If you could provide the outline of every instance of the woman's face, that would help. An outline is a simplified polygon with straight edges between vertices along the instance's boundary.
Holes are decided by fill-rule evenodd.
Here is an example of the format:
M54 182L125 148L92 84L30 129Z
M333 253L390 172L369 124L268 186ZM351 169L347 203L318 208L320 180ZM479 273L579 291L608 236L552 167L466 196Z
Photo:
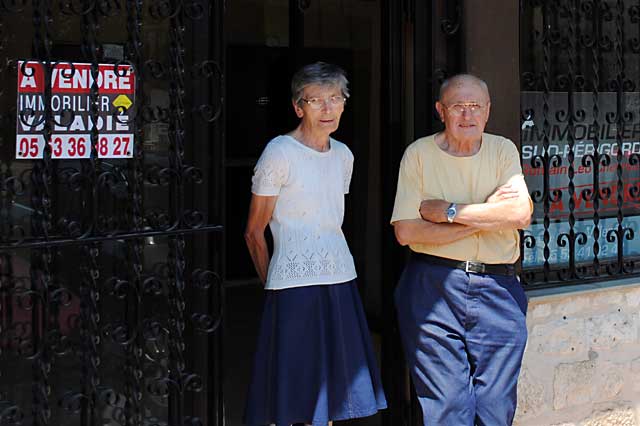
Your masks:
M338 101L342 98L342 93L338 85L331 86L312 84L304 87L302 99L298 104L294 103L294 107L296 114L302 121L304 126L315 132L324 133L328 135L337 130L341 116L344 110L344 102Z

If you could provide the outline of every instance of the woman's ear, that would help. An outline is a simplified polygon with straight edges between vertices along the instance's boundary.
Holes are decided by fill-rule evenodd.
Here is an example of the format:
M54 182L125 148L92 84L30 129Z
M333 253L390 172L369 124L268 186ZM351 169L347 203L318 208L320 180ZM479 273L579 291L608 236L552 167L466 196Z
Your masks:
M304 111L300 106L298 103L293 100L292 99L292 104L295 112L298 118L302 118L304 115Z

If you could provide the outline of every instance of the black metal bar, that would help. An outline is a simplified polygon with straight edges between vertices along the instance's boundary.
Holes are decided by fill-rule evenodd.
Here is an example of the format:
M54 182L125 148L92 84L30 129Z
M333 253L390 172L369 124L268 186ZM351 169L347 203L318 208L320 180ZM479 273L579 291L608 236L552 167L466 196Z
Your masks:
M145 392L143 380L144 374L144 348L143 297L144 245L141 239L131 239L127 241L131 264L129 274L132 283L134 295L124 302L127 319L128 336L131 342L125 347L126 353L125 370L127 374L125 386L125 397L126 397L124 418L126 426L134 426L144 423L142 400ZM131 207L131 221L130 228L136 232L143 232L144 224L143 184L144 180L144 156L142 136L142 131L144 123L142 114L136 112L135 123L133 153L133 161L129 168L129 174L132 184L129 188L129 203ZM142 0L126 0L128 46L129 60L134 66L136 74L136 98L138 103L136 111L142 111L145 102L144 83L143 49L144 45L141 36L143 9Z
M616 159L616 206L617 210L616 214L617 224L616 230L611 230L607 232L606 239L608 243L616 243L617 253L617 263L614 268L606 268L610 274L622 274L625 272L624 263L624 241L626 232L623 226L624 215L623 210L623 196L624 192L623 171L622 167L623 159L623 134L625 124L631 119L626 117L624 101L625 77L624 44L625 40L624 31L624 18L625 8L622 0L617 0L616 6L616 30L615 45L616 63L615 67L616 75L615 83L616 95L616 144L617 148Z
M599 0L595 0L592 12L592 20L594 40L591 48L592 60L592 105L594 136L593 140L594 150L593 154L584 155L582 161L583 166L587 167L591 166L593 171L592 178L592 189L583 190L581 195L585 201L591 201L593 204L593 229L592 233L593 241L593 267L595 276L600 274L600 261L599 256L600 246L599 242L600 234L600 216L599 211L601 198L600 175L600 167L602 160L606 161L606 156L600 154L600 130L601 130L599 117L600 113L600 85L602 56L601 41L603 36L602 29L603 24L601 10L607 4Z
M168 281L169 289L170 324L169 343L169 366L168 379L176 385L169 387L169 424L183 424L185 420L185 385L184 380L188 375L184 353L185 329L184 271L185 267L184 248L184 238L180 233L170 238L167 264L169 271ZM170 55L172 83L170 87L170 101L171 119L169 124L170 146L169 165L177 176L182 176L184 153L185 112L184 105L185 87L184 78L185 74L184 65L184 16L179 4L177 0L173 4L176 11L170 19ZM183 181L180 177L172 181L170 188L170 209L172 206L173 222L181 222L184 211L184 192Z
M90 426L96 426L98 419L98 389L101 384L99 367L101 360L101 341L100 337L101 321L101 277L98 261L101 246L97 243L82 245L83 256L81 261L84 274L80 288L82 328L84 335L82 341L82 364L83 420ZM90 131L90 159L81 161L81 172L87 179L87 184L83 186L83 199L87 206L82 217L82 230L97 228L101 217L99 198L101 187L98 182L97 173L101 161L98 156L99 131L96 124ZM95 4L92 9L87 1L82 3L91 11L82 15L81 24L85 59L90 63L90 73L92 80L89 97L90 101L89 115L94 123L98 123L99 109L98 89L99 67L99 52L102 46L98 40L99 14Z
M575 100L575 92L579 81L576 68L579 63L576 57L577 28L580 16L577 10L577 0L569 0L565 11L568 21L566 39L567 73L566 77L567 93L567 101L568 151L567 155L568 169L567 173L568 181L567 191L569 210L568 220L569 232L558 235L557 240L558 247L566 247L568 241L569 249L569 263L568 268L564 274L560 270L559 274L562 280L578 279L576 264L576 243L586 244L586 235L581 232L576 233L575 228L576 223L575 210L575 185L574 181L575 171L574 165L575 159L575 123L580 120L580 115L584 120L584 115L576 111Z
M161 231L144 231L124 233L97 237L88 237L80 239L68 238L53 239L46 241L34 241L31 239L26 239L21 243L0 245L0 251L7 251L21 249L48 248L109 241L126 240L149 237L160 236L169 236L193 234L208 232L222 232L224 227L221 225L208 225L195 228L184 228Z
M543 249L544 262L543 266L544 280L548 281L550 273L550 264L549 260L550 254L549 244L550 238L549 228L550 222L549 215L551 203L549 176L549 172L551 157L549 154L550 138L549 103L551 72L551 21L552 17L550 1L546 0L543 5L543 71L542 75L543 95L543 153L541 157L539 156L532 158L532 167L543 167L543 185L542 198L544 214Z
M227 182L223 165L226 160L226 144L224 139L226 118L226 97L225 71L220 72L218 84L212 87L212 101L219 100L222 109L221 118L215 121L210 128L213 143L211 148L210 179L211 184L209 209L210 215L216 223L227 223L224 219ZM207 341L209 349L209 360L207 379L210 391L207 407L207 421L212 426L221 426L225 425L224 394L224 330L226 314L226 300L225 289L222 285L218 298L209 300L209 312L220 306L221 318L221 325L214 333L210 333ZM226 70L225 61L225 8L226 2L222 0L214 0L212 10L209 21L210 37L209 56L219 65L221 70ZM223 282L226 278L224 238L209 238L210 256L214 269L220 272Z
M45 142L43 160L36 161L32 177L32 202L37 212L32 219L32 233L46 239L52 227L51 200L50 189L52 181L51 149L47 143L50 139L51 131L52 115L50 103L51 95L50 83L51 79L51 42L50 25L52 18L49 0L33 0L33 19L34 29L33 50L35 55L41 62L44 75L44 114L45 122L41 133ZM49 331L49 299L51 278L51 252L47 249L31 252L31 289L34 293L34 304L31 324L33 340L33 395L32 410L34 426L45 426L49 424L51 416L49 401L50 393L50 353L46 338Z

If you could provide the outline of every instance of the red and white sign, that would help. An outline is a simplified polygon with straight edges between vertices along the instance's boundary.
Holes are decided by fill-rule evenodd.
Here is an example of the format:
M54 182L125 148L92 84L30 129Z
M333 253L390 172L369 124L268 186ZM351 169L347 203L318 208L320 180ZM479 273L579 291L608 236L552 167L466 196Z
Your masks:
M48 100L50 115L48 123L50 138L46 143L50 145L52 159L85 159L91 157L92 130L96 129L95 150L99 158L133 158L133 122L130 112L135 100L135 74L133 68L129 65L99 64L95 79L90 64L78 63L60 63L53 65L50 71L51 96ZM18 69L18 80L16 150L16 159L43 159L45 144L45 123L47 122L45 103L46 64L32 61L28 62L20 61ZM92 99L91 90L95 83L98 95ZM95 119L92 106L98 111Z

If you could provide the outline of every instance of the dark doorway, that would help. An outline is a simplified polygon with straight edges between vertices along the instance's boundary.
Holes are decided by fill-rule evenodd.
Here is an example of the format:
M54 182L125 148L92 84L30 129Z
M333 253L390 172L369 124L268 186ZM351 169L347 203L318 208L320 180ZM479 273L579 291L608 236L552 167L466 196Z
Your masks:
M319 61L335 63L347 70L351 94L338 131L334 137L348 145L355 157L354 170L345 218L344 230L356 263L360 291L372 327L381 313L381 233L386 220L381 213L380 134L382 13L383 5L380 0L361 1L349 0L313 1L309 2L282 0L269 1L253 0L229 1L225 19L227 93L225 174L226 178L226 276L225 285L227 308L225 339L225 401L227 425L240 426L264 295L244 244L243 234L248 208L253 167L265 145L275 136L289 132L298 124L290 102L290 81L295 70L304 64ZM378 416L343 424L380 425L382 418ZM381 339L380 330L373 329L374 342L379 352Z

